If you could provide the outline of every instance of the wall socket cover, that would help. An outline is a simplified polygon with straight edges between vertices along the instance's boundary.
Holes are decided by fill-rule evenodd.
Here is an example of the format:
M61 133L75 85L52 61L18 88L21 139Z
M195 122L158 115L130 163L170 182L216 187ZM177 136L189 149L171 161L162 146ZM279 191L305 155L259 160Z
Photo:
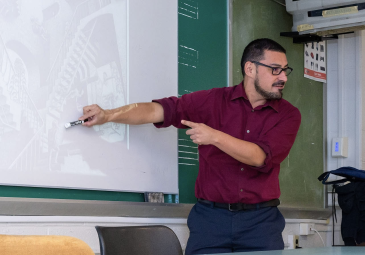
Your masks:
M314 224L308 223L300 223L300 233L298 234L303 235L311 235L315 233L312 229L314 228Z

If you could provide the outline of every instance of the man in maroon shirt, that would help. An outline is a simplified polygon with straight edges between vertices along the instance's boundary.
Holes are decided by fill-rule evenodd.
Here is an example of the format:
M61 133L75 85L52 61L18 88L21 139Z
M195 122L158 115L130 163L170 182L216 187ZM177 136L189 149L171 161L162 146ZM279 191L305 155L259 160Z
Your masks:
M196 181L195 192L198 202L189 213L188 224L190 235L185 254L201 254L246 251L283 249L284 245L281 234L285 226L285 220L278 209L280 192L278 177L281 163L287 156L293 144L300 125L301 117L299 110L282 98L282 91L292 69L288 67L285 48L270 39L259 39L252 42L245 48L241 62L243 82L235 87L216 88L205 91L200 91L184 95L180 98L172 97L156 100L150 103L133 104L110 110L103 110L98 105L84 106L84 114L79 120L90 119L83 125L88 126L110 122L133 124L153 123L158 128L172 125L178 128L191 128L186 132L194 142L199 145L199 173Z

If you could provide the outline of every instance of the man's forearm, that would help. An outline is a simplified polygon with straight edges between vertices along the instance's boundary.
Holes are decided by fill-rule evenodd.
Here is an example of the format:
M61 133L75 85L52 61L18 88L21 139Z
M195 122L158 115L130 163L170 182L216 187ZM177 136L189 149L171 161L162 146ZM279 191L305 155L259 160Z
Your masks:
M192 128L185 132L189 135L193 142L200 145L213 145L232 157L239 161L248 165L254 166L258 167L263 165L266 158L266 154L257 144L242 140L239 139L220 131L212 128L202 123L195 123L190 121L182 120L182 124L186 126Z
M217 131L216 136L212 144L221 150L237 160L248 165L258 167L263 165L265 161L266 155L264 151L257 144L242 140L231 136L220 131L216 130Z
M163 109L161 105L153 102L154 103L136 103L109 110L105 110L105 114L106 116L107 122L112 122L128 124L136 125L141 124L162 122L164 120L163 115Z
M136 103L128 105L114 109L109 110L105 110L101 108L97 105L92 105L84 107L84 115L79 119L82 120L88 119L89 120L82 125L86 126L100 125L108 122L113 122L127 124L136 125L140 124L153 123L163 122L164 118L164 111L162 106L158 103L153 102L151 103Z

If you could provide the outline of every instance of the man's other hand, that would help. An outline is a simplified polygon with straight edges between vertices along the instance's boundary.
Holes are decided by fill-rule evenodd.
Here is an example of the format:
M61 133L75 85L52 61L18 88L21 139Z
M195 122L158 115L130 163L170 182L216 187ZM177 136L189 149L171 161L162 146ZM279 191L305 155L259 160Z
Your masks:
M186 126L190 127L192 129L187 130L185 134L190 135L190 137L195 144L202 145L206 145L213 144L215 136L216 130L204 124L200 123L195 123L190 121L182 120L181 123Z

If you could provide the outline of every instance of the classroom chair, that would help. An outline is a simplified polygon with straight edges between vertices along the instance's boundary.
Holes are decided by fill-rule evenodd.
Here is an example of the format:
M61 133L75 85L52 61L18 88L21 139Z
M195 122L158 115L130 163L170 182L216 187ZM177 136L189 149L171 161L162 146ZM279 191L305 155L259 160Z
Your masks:
M67 255L95 255L91 248L83 241L79 239L72 237L67 236L41 235L0 235L0 254L3 255Z
M96 226L96 229L99 236L100 248L100 255L161 255L165 254L172 255L182 255L182 249L179 241L175 233L168 227L160 225L156 225L152 226L138 226L116 227L108 227Z

